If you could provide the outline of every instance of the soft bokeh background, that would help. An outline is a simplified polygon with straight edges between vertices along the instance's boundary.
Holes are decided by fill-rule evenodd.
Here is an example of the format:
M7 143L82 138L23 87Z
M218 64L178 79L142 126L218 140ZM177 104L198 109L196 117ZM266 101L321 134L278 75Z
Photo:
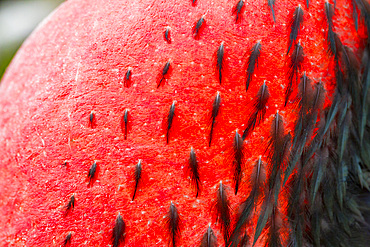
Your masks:
M22 43L44 18L49 14L61 3L66 0L0 0L0 81L6 68L14 55Z

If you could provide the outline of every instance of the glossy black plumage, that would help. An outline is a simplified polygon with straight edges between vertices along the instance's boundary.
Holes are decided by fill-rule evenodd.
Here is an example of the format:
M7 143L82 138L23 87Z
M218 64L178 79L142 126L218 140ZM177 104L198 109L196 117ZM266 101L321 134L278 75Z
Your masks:
M249 86L253 76L256 65L258 68L258 60L260 56L262 46L260 41L258 41L252 48L250 52L250 56L248 60L247 74L246 85L246 91L248 91Z
M298 35L300 31L301 26L303 22L303 15L304 13L302 8L300 4L295 10L293 14L293 17L290 23L290 30L289 41L287 53L288 55L293 45L297 40Z
M243 133L242 139L245 140L248 135L253 131L255 127L262 123L265 117L266 111L266 106L270 97L270 94L267 86L265 82L264 82L262 86L260 88L255 99L253 101L253 108L250 114L249 113L249 118L247 123L246 128Z
M175 106L176 102L174 101L171 106L167 117L166 124L166 142L168 145L169 141L169 133L172 127L173 119L175 115Z
M213 137L213 133L216 121L216 117L218 116L221 104L221 97L219 92L217 92L215 99L212 105L211 120L211 128L209 138L209 146L210 148Z
M188 166L188 170L190 175L191 181L196 190L196 198L197 198L201 190L201 183L199 171L199 166L194 149L192 148L191 148Z
M142 162L140 159L137 165L135 165L134 177L135 185L134 193L132 198L132 202L135 198L135 197L138 187L139 183L141 179L142 167Z
M121 243L124 243L125 239L126 224L125 223L121 215L119 213L116 219L114 227L112 233L111 242L112 240L112 245L113 247L117 247L121 245Z
M181 222L179 214L177 209L174 203L172 202L171 202L169 211L166 217L167 219L167 228L169 236L169 240L170 244L172 244L173 247L176 247L179 240L181 236Z

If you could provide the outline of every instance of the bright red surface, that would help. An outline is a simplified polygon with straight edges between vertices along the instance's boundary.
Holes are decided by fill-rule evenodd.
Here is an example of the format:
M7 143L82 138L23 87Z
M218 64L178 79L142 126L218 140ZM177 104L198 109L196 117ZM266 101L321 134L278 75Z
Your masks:
M271 120L278 109L284 118L287 130L292 130L296 113L291 105L284 108L284 96L288 70L286 53L288 44L289 23L296 5L301 4L305 12L303 26L299 35L305 53L304 70L313 81L323 81L326 88L332 90L334 72L327 51L324 1L312 1L308 10L304 1L277 0L275 8L277 23L273 23L267 0L247 1L241 22L236 24L232 11L237 1L198 1L194 7L190 1L134 1L68 0L43 22L24 44L8 69L0 86L0 227L0 242L5 246L60 246L68 232L72 231L72 246L108 246L115 218L119 212L127 224L126 246L166 246L168 242L164 218L172 200L176 205L182 218L181 246L196 246L211 222L220 244L223 245L219 224L214 223L211 210L220 180L230 188L229 195L234 216L238 209L238 204L245 199L250 189L247 184L252 167L259 154L264 156ZM246 160L242 185L237 196L233 195L231 161L228 156L236 128L242 134L251 108L251 101L265 80L271 94L265 121L246 140ZM343 42L356 49L360 46L359 37L364 37L364 30L354 31L350 1L337 0L334 25ZM199 162L203 190L197 200L186 175L186 166L191 146L195 149ZM245 68L250 49L257 40L261 40L262 53L249 90L245 93ZM218 90L222 99L221 112L217 118L212 146L208 148L209 120L213 100ZM173 100L177 100L175 121L167 146L163 122ZM216 69L216 51L223 40L225 46L224 81L219 85ZM143 166L143 178L135 199L131 201L134 187L133 168L141 158ZM87 172L95 159L99 167L96 182L88 188ZM130 128L126 141L121 129L121 119L127 107L130 115ZM195 22L205 14L205 25L197 41L191 34ZM170 74L157 90L156 86L164 65L170 58L172 62ZM75 209L64 218L65 207L74 192L76 199ZM124 88L123 80L128 67L132 67L132 84L130 88ZM166 43L163 36L166 26L171 26L171 44ZM96 128L89 128L89 113L95 111ZM254 225L247 232L254 235ZM68 160L67 168L61 165Z

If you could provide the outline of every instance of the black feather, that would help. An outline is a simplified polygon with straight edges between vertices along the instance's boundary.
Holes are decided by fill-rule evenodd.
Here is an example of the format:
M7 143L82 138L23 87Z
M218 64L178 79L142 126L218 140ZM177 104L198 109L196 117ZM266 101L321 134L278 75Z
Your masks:
M334 6L327 1L325 3L325 12L328 25L327 41L329 46L329 50L328 51L334 56L336 60L338 59L337 44L337 39L338 41L337 35L334 31L333 21L334 11Z
M201 190L201 184L199 172L199 165L197 160L196 155L193 148L191 148L189 160L189 166L188 168L192 184L195 186L196 190L196 198L197 198Z
M251 246L254 246L260 235L261 235L262 231L265 227L268 220L271 215L273 208L274 205L273 192L271 189L270 191L266 191L265 197L260 211L260 215L257 222L254 238L253 245Z
M317 120L318 114L319 109L321 109L323 105L325 97L323 87L321 83L315 84L315 88L313 91L311 86L310 79L304 75L301 79L301 82L299 86L299 112L298 119L295 125L293 142L291 154L288 165L285 172L284 180L283 184L285 185L289 177L294 169L296 164L301 156L306 143L312 139L311 137Z
M203 236L201 242L200 247L217 247L218 245L217 239L210 225L207 230Z
M281 184L281 173L282 167L287 158L290 147L291 138L291 134L289 133L285 135L284 132L285 130L282 116L277 112L273 121L271 125L269 145L269 151L268 155L270 166L270 170L269 174L268 183L269 191L274 191L273 199L275 197L275 204L277 201L277 197L280 191Z
M248 246L249 242L249 237L247 233L248 232L245 232L240 241L239 246L242 247L248 247L249 245Z
M276 24L275 13L274 8L275 4L275 0L268 0L268 4L270 7L273 19L273 20Z
M223 232L224 242L227 247L229 236L231 220L230 205L227 195L226 189L222 183L222 181L221 181L218 188L216 204L215 208L216 218L216 222L220 223L221 225L221 231Z
M293 81L295 77L295 84L299 83L298 82L299 74L304 58L303 48L300 43L299 41L295 46L295 47L291 56L290 61L288 75L288 83L285 94L285 103L284 105L286 106L290 96L292 93Z
M75 198L74 194L73 194L70 199L66 207L66 209L65 213L68 214L68 212L72 209L74 209L75 202Z
M222 42L217 51L217 70L218 70L220 85L222 82L222 74L223 66L224 50L224 43Z
M356 0L351 0L352 8L353 8L352 13L353 18L354 20L356 32L358 29L358 16L356 4Z
M95 113L92 111L89 116L89 124L91 128L94 128L95 126Z
M309 5L310 1L308 0L306 0L306 5L308 9L309 7Z
M236 18L235 22L236 24L239 18L239 16L244 5L244 0L240 0L234 8L233 14L234 13L236 12Z
M131 74L132 74L131 68L128 68L128 69L125 75L124 84L125 87L130 87Z
M199 33L200 29L202 26L204 22L204 16L202 16L197 22L194 28L193 33L195 38L199 38Z
M272 209L272 211L268 226L269 228L268 232L267 233L267 237L265 246L268 247L283 247L280 234L280 227L281 227L280 223L281 221L280 216L278 210L278 208L275 204Z
M264 169L265 163L264 165L262 161L260 156L254 165L250 181L250 185L252 189L248 197L242 204L240 207L240 212L237 219L237 222L233 231L230 238L230 246L238 246L238 245L242 230L246 224L250 219L250 215L253 209L259 200L259 198L263 191L264 185L266 178L265 167Z
M89 183L90 184L92 180L93 180L97 169L97 165L96 161L94 161L92 166L90 168L88 173Z
M244 141L248 135L253 131L255 127L262 123L265 117L266 110L266 106L269 99L270 95L267 85L266 86L265 81L262 86L260 88L258 92L256 97L253 102L253 109L250 115L248 120L246 130L245 128L242 138Z
M135 167L134 178L135 182L135 186L134 193L132 198L132 202L134 200L138 187L139 183L141 179L142 167L141 161L140 159L138 163Z
M235 195L237 194L242 177L242 170L244 163L244 151L245 153L243 139L242 139L239 134L237 130L233 141L233 164L234 174L233 178L235 189Z
M112 245L113 247L117 247L122 243L124 243L125 239L125 230L126 226L124 221L121 215L119 213L116 219L114 227L112 233L111 242L112 240Z
M175 115L175 105L176 101L174 101L171 106L170 109L169 113L167 117L167 121L166 138L166 142L168 145L169 141L169 133L171 129L173 121L173 119Z
M211 123L211 129L209 139L209 148L211 145L212 140L213 136L213 132L216 118L218 116L221 104L221 99L220 94L221 93L217 92L215 99L212 106Z
M168 73L170 66L170 65L171 64L169 60L165 65L162 71L162 77L159 83L158 82L157 88L159 88L159 85L160 87L162 81L165 79L165 75Z
M169 242L172 243L172 246L175 247L177 243L181 236L181 222L179 214L177 209L174 203L172 202L171 201L170 209L167 215L167 227L170 238Z
M261 42L259 41L252 47L251 52L251 54L248 60L247 74L246 87L246 91L248 90L250 82L252 81L252 79L256 65L258 68L258 61L261 51Z
M365 0L355 0L358 8L359 8L361 15L361 16L364 20L367 27L367 31L368 33L370 29L370 4ZM366 35L368 36L368 40L367 40L369 43L370 35Z
M293 18L290 23L290 29L289 44L287 54L289 54L291 47L292 49L293 42L296 42L298 34L299 34L301 26L303 22L303 10L301 6L299 5L295 10L293 14Z
M124 139L127 140L128 124L128 109L125 109L124 115L123 117L123 121L124 127L123 125L124 129Z
M70 231L65 238L62 245L64 246L62 247L70 246L71 242L72 233Z
M165 34L164 33L165 39L167 42L168 43L170 44L171 43L170 36L170 27L166 27Z

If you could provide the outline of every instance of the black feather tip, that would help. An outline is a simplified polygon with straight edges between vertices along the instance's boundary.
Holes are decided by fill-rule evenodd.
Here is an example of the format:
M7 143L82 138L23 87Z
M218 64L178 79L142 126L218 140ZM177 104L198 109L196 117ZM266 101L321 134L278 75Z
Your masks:
M169 113L167 117L167 121L166 124L167 122L166 131L166 142L168 145L169 141L169 133L172 127L173 119L175 115L175 107L176 101L174 101L171 106L170 109Z
M213 132L216 121L216 117L218 116L221 104L221 99L220 94L221 93L217 92L215 99L212 106L211 121L211 128L209 138L209 146L210 148L213 136Z
M290 59L288 74L288 83L285 94L285 101L284 106L286 106L288 102L289 98L293 91L293 82L295 86L296 85L298 84L299 74L299 72L301 69L304 58L303 48L300 43L299 41L295 46L295 47L291 56Z
M94 128L96 124L96 119L94 111L92 111L89 116L89 126L92 128Z
M135 186L134 193L132 198L132 202L135 198L135 196L139 185L140 179L141 181L142 166L142 162L140 159L138 163L135 167L134 176Z
M89 183L90 184L92 183L90 182L94 179L97 168L97 164L96 161L94 161L92 166L90 168L88 173Z
M258 68L258 61L261 51L261 43L259 40L251 49L251 53L249 58L248 61L247 74L246 87L246 91L248 91L249 85L252 80L252 79L256 65Z
M274 8L275 4L275 0L268 0L268 4L271 10L272 15L274 23L276 23L275 13Z
M170 32L171 28L170 27L166 27L166 29L164 33L165 40L166 40L169 45L171 43Z
M294 42L297 40L297 37L300 31L301 26L303 22L303 10L300 4L295 10L293 14L293 17L290 23L290 32L288 49L287 53L288 55L290 51Z
M256 97L253 102L253 109L250 115L248 120L246 130L245 128L242 138L244 141L248 135L253 131L255 127L262 123L265 117L266 111L266 106L268 101L270 97L270 94L267 86L265 82L264 82L262 86L260 88L258 92Z
M188 170L190 175L191 182L196 189L196 198L197 198L201 190L201 184L199 172L199 166L194 149L192 148L191 148L188 166Z
M235 23L237 23L239 19L240 14L241 16L241 11L244 5L244 0L240 0L236 5L234 8L233 14L234 13L236 13L236 18Z
M169 240L173 247L175 247L177 243L181 236L181 222L179 214L177 209L174 203L172 202L171 201L170 209L167 215L167 227L169 234L170 239Z
M70 246L71 244L72 233L70 232L69 232L63 241L62 246L65 247Z
M222 72L223 68L224 52L224 42L222 42L217 51L217 67L219 78L220 85L222 82Z
M66 214L68 214L70 210L73 210L75 205L75 198L74 194L73 194L70 199L68 203L65 208L66 208L65 213Z
M125 239L125 231L126 225L121 215L119 213L116 219L112 234L112 239L111 237L112 245L113 247L117 247L120 246L121 243L124 243Z
M202 16L196 23L196 24L193 30L193 34L195 38L199 38L199 33L202 26L204 22L204 16Z
M162 82L165 78L165 76L168 72L171 64L171 61L168 61L163 68L162 72L162 76L157 86L157 88L159 88Z
M129 67L125 75L124 84L125 87L130 87L131 77L132 71L133 70Z
M124 133L124 139L127 140L128 126L128 114L129 110L127 109L125 109L122 121L122 130Z
M225 244L225 246L227 246L229 238L231 220L230 205L227 195L226 189L224 185L223 186L222 181L220 181L220 182L217 194L216 207L215 205L216 222L217 222L221 224L221 230L223 233L224 240Z
M241 182L242 176L242 171L244 163L244 151L245 153L243 140L239 134L238 131L236 131L233 142L233 164L234 174L233 178L235 190L234 189L235 193L236 196Z
M201 241L200 247L217 247L218 245L217 239L210 225L209 226L207 230L204 234Z

